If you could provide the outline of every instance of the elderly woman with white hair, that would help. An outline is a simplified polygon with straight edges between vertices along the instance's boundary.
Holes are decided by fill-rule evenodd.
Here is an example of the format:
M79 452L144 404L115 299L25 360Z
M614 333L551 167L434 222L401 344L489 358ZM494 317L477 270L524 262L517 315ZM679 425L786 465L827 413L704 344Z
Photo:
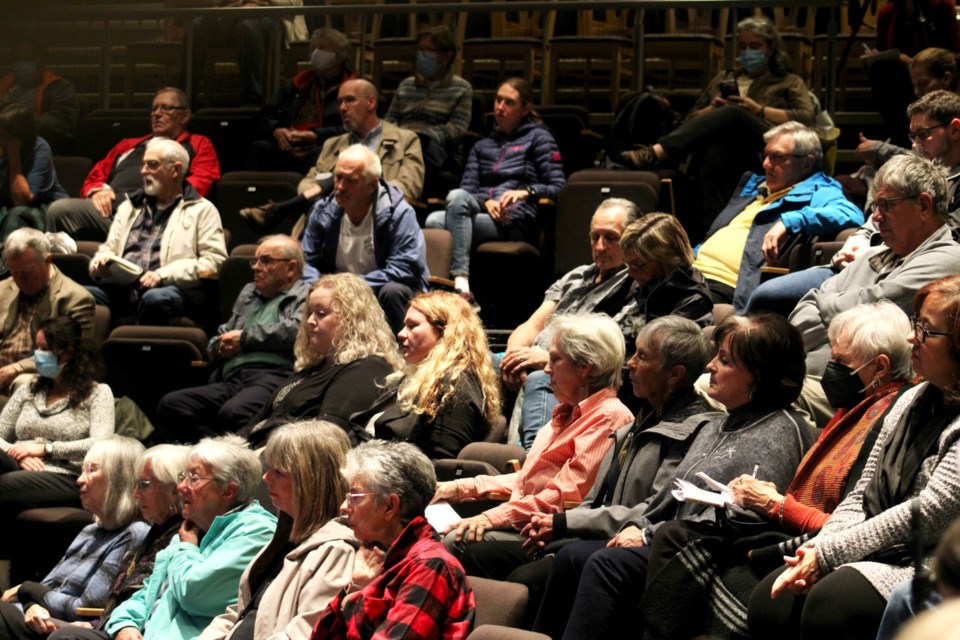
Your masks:
M0 606L0 638L36 638L48 635L64 622L54 623L51 618L66 621L78 620L77 607L101 607L107 600L113 583L121 569L123 559L128 550L139 546L146 536L148 527L138 519L139 511L132 495L135 459L144 449L136 440L112 435L93 444L83 461L82 472L77 481L83 506L94 515L95 522L84 528L71 544L60 561L41 582L25 582L4 592Z
M563 510L565 502L580 502L591 488L601 462L614 440L611 436L621 427L634 419L632 413L617 397L624 361L625 343L620 327L604 314L557 315L550 324L553 334L545 372L550 376L552 389L560 405L554 408L552 421L538 432L523 468L518 473L462 479L438 484L435 499L454 503L482 499L493 493L508 493L511 499L476 516L463 519L447 528L444 533L453 533L449 543L482 541L487 531L498 530L487 539L515 538L534 514L553 513Z
M645 622L656 637L692 637L700 634L741 635L747 627L747 603L759 579L782 563L783 555L794 550L824 525L859 476L879 430L872 429L893 403L902 387L913 379L909 342L910 323L904 311L889 301L868 305L858 305L836 316L828 328L833 354L821 383L830 402L838 411L800 462L792 481L781 494L774 483L747 474L731 479L728 485L736 505L750 512L742 515L745 528L738 531L709 524L675 521L664 525L654 538L650 556L667 563L664 571L651 560L650 575L657 577L648 581L644 603ZM740 540L745 529L753 529L750 541ZM748 561L753 571L745 571Z
M186 470L180 474L177 488L182 498L182 515L184 520L175 539L157 555L154 567L143 588L113 611L103 628L115 640L147 639L182 640L196 637L214 618L236 601L238 584L243 571L272 536L276 527L276 518L253 500L259 485L262 468L259 458L239 436L227 435L202 440L191 448Z
M413 444L375 440L367 442L348 452L342 473L349 488L341 508L348 524L362 545L355 558L350 582L324 610L314 630L313 640L344 638L405 638L459 640L467 637L473 623L475 611L474 597L461 565L442 545L437 534L423 516L433 494L436 480L432 462Z

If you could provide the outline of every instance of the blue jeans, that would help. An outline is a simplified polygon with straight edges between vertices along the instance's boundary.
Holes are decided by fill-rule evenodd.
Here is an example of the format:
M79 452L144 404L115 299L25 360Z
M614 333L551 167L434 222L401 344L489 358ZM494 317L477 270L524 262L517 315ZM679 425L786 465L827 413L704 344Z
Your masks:
M919 611L914 609L912 598L913 578L900 582L893 590L887 602L876 640L893 640L898 634L902 626L912 619L919 613L931 608L942 602L942 597L939 592L933 591L922 603Z
M789 316L801 298L810 290L819 288L825 281L837 274L831 267L821 266L795 272L766 281L754 289L742 313L762 312L766 311L778 313L784 316Z
M447 194L445 211L437 211L429 214L425 222L427 228L446 229L451 232L453 241L451 267L451 275L467 277L469 273L469 263L471 247L482 243L497 240L500 236L500 231L496 224L474 196L462 189L454 189Z
M551 421L553 408L559 403L553 394L549 376L542 370L528 372L524 388L524 392L519 429L522 447L529 451L538 432L543 426Z
M85 287L93 296L98 304L109 308L114 318L122 316L136 315L138 324L162 326L170 324L173 318L185 315L186 299L182 291L175 285L160 286L142 291L129 287L102 285Z

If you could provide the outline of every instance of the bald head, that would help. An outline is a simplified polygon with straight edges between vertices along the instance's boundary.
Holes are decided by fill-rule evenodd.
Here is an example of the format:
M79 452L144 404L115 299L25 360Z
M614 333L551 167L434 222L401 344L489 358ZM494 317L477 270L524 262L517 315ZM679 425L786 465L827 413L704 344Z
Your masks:
M338 95L338 102L343 124L346 130L354 133L361 139L367 135L378 125L379 121L376 113L377 105L377 91L373 84L363 78L356 78L342 83Z

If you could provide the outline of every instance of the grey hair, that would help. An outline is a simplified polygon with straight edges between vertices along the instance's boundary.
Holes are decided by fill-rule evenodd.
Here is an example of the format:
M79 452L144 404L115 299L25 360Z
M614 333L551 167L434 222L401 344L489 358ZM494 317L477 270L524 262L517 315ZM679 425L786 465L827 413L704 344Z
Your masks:
M893 157L882 165L876 174L874 182L876 192L885 187L906 198L915 198L924 192L931 197L934 211L945 221L947 216L948 198L947 168L939 162L914 154L902 154Z
M156 150L164 161L169 163L178 162L182 165L182 170L184 177L188 173L190 162L190 157L188 153L180 143L169 138L163 137L154 137L147 142L146 150Z
M619 388L625 353L625 343L621 329L608 315L598 313L575 315L563 314L555 315L550 324L552 338L558 349L579 367L593 365L589 380L589 392L593 393L607 387Z
M794 141L793 153L805 156L810 155L814 156L813 170L820 170L823 159L823 152L821 143L816 131L796 121L787 121L768 130L762 138L767 142L782 135L790 135Z
M241 437L231 433L213 438L205 438L190 448L189 461L198 460L210 466L215 481L223 485L233 482L237 483L237 496L233 507L252 501L256 493L262 473L262 465L258 456L251 450L247 441Z
M133 496L137 458L143 453L144 447L139 441L126 437L114 435L94 441L84 458L84 463L97 461L106 479L107 485L104 495L102 508L103 518L98 520L99 525L110 530L122 528L128 525L140 516L140 508Z
M392 493L399 497L401 521L405 524L417 516L421 516L436 492L436 476L432 462L420 449L409 443L378 440L370 440L347 452L346 462L341 471L349 486L361 478L369 492L380 494L376 497L381 500Z
M639 218L640 214L639 207L633 202L624 198L608 198L601 202L594 213L594 217L601 212L609 209L620 208L624 213L625 219L623 227L626 227Z
M941 124L945 124L960 117L960 96L951 91L939 90L926 94L909 105L906 112L908 118L925 114L929 118Z
M324 27L315 30L311 35L310 44L310 49L318 48L320 40L326 40L332 44L338 61L342 67L348 69L352 68L354 61L353 47L348 37L342 32L332 28Z
M141 454L137 459L135 469L138 474L143 473L146 463L150 462L152 474L162 483L175 485L179 482L178 475L186 470L189 459L190 447L184 445L160 444L152 447Z
M295 260L297 263L297 270L298 274L302 275L305 267L305 259L301 244L289 235L281 234L275 234L262 237L257 244L261 245L269 241L274 242L280 241L281 247L281 258Z
M736 26L736 32L747 31L760 37L765 41L770 51L769 68L776 75L784 75L792 70L792 62L785 49L782 37L776 29L772 21L767 16L750 16L739 21Z
M637 342L655 343L660 351L660 370L668 370L678 365L684 366L686 371L682 383L684 387L692 386L697 379L704 371L714 352L714 346L711 339L706 336L701 328L692 320L678 316L664 316L653 320L642 326L638 333Z
M174 93L177 97L178 106L182 107L188 110L190 109L190 104L189 97L185 91L176 87L168 86L160 89L155 93L154 97L158 96L163 93Z
M40 256L44 259L51 254L51 245L45 234L39 230L28 227L24 227L19 229L14 230L7 238L4 245L4 250L6 254L14 257L19 257L27 248L31 248Z
M835 316L828 328L828 337L831 344L835 344L839 340L848 344L851 351L864 360L872 360L882 353L890 358L891 380L911 380L913 373L911 359L911 347L906 338L911 329L910 321L905 313L894 303L885 300L870 304L859 304Z
M349 146L338 154L337 164L344 159L362 163L363 165L363 174L375 182L380 179L382 172L382 166L379 157L371 150L360 143Z

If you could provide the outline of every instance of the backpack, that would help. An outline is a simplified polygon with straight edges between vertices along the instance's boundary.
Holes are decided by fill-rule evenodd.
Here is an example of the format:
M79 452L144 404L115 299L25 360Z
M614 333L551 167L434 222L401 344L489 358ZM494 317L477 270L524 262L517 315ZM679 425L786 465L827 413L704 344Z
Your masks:
M669 101L664 97L653 92L649 86L645 91L628 95L619 102L615 115L611 132L608 139L607 152L608 157L615 159L620 157L620 152L633 149L640 145L651 145L674 128L675 122L674 113Z

